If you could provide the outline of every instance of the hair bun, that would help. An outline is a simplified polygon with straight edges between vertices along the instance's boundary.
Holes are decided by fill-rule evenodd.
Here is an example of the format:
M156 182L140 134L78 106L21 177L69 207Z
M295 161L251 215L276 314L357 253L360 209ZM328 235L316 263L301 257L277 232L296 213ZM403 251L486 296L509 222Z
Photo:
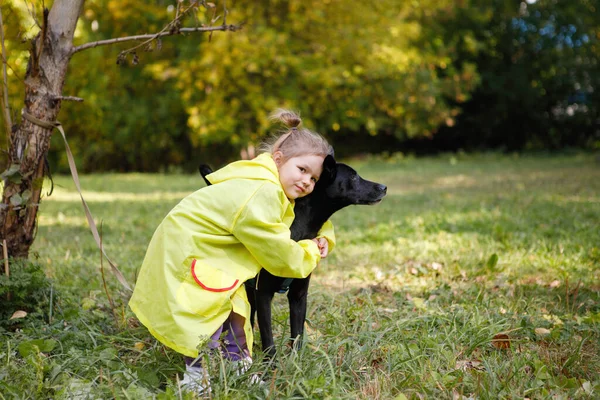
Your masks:
M287 129L280 131L278 135L274 135L271 139L264 142L261 146L261 150L273 154L276 152L281 152L286 160L303 155L317 155L325 157L332 152L332 148L322 136L305 128L297 127L302 123L298 113L286 109L278 108L268 116L270 121L276 121L285 124Z
M286 126L291 129L296 128L302 123L300 116L296 113L292 111L284 109L277 109L270 115L269 120L278 120L282 122Z

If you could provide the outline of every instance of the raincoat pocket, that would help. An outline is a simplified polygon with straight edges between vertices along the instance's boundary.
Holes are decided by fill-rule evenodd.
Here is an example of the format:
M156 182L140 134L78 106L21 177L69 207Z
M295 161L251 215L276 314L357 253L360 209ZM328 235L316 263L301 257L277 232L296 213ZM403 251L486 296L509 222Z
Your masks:
M240 285L239 279L219 269L213 267L195 258L192 258L185 261L187 271L184 279L177 293L177 301L187 310L192 313L206 317L210 317L218 313L231 302L230 298Z

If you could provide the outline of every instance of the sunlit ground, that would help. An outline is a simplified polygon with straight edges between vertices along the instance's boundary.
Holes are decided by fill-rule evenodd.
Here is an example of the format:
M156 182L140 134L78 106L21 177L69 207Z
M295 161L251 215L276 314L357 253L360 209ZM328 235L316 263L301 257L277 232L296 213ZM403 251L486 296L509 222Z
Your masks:
M460 396L544 398L553 394L571 396L598 394L600 370L600 303L600 165L589 155L539 156L504 156L493 154L472 156L451 155L419 160L398 156L347 161L364 177L388 185L388 196L377 206L351 206L333 216L338 242L334 251L313 273L309 298L307 351L320 356L302 358L305 375L286 375L286 362L272 384L282 398L304 391L308 397L358 398L390 398L402 393L410 398L421 395L445 398ZM154 229L179 199L205 185L197 175L105 175L82 176L83 194L103 232L103 245L132 284ZM37 239L32 250L59 289L81 299L103 302L99 253L92 240L77 193L68 176L55 177L53 194L42 201ZM286 297L277 295L274 304L275 332L279 345L283 346L288 334ZM493 337L505 333L511 342L508 350L496 351ZM134 333L149 347L157 344L142 327ZM111 277L110 288L124 302L128 296ZM157 377L162 382L172 382L174 371ZM336 380L337 387L319 380L323 375ZM146 366L158 362L141 356ZM171 372L179 362L170 360Z

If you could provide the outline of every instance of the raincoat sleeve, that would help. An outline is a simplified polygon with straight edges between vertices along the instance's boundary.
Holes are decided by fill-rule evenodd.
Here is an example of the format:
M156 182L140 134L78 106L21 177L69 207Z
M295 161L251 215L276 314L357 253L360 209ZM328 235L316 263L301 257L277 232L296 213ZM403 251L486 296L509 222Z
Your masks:
M321 229L317 234L317 238L321 237L325 238L328 242L328 253L331 253L336 244L336 240L335 236L334 227L331 221L327 220L324 224Z
M305 278L313 271L320 259L320 254L317 244L310 240L302 240L297 242L291 239L291 233L289 228L283 221L283 214L287 206L280 193L282 191L272 184L264 184L255 192L240 210L234 220L232 230L233 235L242 243L264 269L276 276L294 278Z

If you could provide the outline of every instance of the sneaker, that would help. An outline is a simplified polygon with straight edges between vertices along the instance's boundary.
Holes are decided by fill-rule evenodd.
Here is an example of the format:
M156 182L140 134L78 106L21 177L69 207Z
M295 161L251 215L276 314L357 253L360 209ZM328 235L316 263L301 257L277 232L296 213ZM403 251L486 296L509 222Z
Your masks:
M240 376L246 373L250 368L252 364L252 357L248 356L238 361L233 361L236 365L236 376ZM251 384L255 384L266 385L266 383L262 380L258 374L255 373L250 375L249 379Z
M247 356L239 360L233 362L236 367L236 376L240 376L246 373L250 368L253 362L251 357Z
M180 381L180 388L185 391L192 392L201 395L210 394L210 380L208 376L204 371L202 367L194 366L186 366L186 370L183 377L183 380Z

